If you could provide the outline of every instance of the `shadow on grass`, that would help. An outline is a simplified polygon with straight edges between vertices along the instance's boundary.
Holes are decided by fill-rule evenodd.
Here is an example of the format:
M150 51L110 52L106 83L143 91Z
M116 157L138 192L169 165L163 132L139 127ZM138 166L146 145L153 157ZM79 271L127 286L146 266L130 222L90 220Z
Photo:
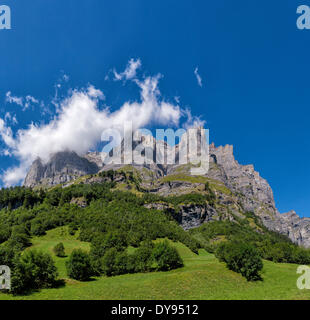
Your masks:
M40 292L41 289L29 289L27 290L23 291L25 292L12 293L13 296L29 296L35 293ZM53 286L49 287L42 288L42 289L46 289L57 288L65 287L66 284L64 279L59 279L54 282ZM10 293L9 291L8 293Z
M63 279L60 279L56 280L54 285L53 288L60 288L65 286L65 280Z
M92 282L97 281L99 280L93 277L92 277L90 278L89 278L85 280L77 280L75 281L79 281L83 283Z

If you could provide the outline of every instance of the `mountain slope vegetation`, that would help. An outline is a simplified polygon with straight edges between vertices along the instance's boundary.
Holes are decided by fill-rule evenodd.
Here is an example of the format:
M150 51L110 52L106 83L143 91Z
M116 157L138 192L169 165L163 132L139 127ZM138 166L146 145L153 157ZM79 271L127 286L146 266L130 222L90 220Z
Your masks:
M122 279L142 279L148 283L147 276L151 279L160 279L161 270L177 269L174 271L165 271L177 278L182 273L184 277L188 270L194 298L198 293L205 298L217 297L210 293L201 292L196 287L196 275L208 273L204 268L214 267L222 270L230 278L234 273L226 268L224 264L216 259L212 253L219 257L218 251L224 243L249 244L261 259L265 260L260 280L265 283L266 266L278 266L273 262L284 263L310 264L310 251L294 244L286 237L267 229L255 214L243 211L241 215L236 215L226 207L226 213L214 220L186 231L182 227L180 216L184 215L184 208L215 208L220 205L218 188L207 181L202 184L202 188L193 190L177 195L167 195L153 194L143 188L141 177L129 172L110 171L86 177L68 186L61 185L46 189L34 189L23 187L0 190L0 264L10 265L14 278L14 271L22 268L21 261L27 259L35 263L41 259L49 261L55 265L58 275L52 280L58 281L58 287L46 289L43 279L41 287L30 288L30 296L38 297L42 294L35 291L41 289L43 293L59 291L65 293L67 289L73 292L76 284L77 292L87 284L91 286L93 282L85 282L81 285L70 277L66 263L76 251L82 249L81 255L85 255L92 269L89 275L105 287L105 280L110 283L109 276L114 275L116 283ZM64 244L65 257L55 257L54 249L60 242ZM48 254L51 258L27 254L34 249ZM190 293L182 292L180 287L179 299L190 297ZM166 238L170 241L163 245L156 244L158 240ZM126 185L121 192L118 187L121 184ZM171 248L176 247L179 253L175 253ZM18 292L19 296L25 297L23 292ZM97 298L102 294L100 287ZM227 297L224 289L222 298ZM53 270L54 266L49 265L49 269ZM8 299L12 295L5 295Z

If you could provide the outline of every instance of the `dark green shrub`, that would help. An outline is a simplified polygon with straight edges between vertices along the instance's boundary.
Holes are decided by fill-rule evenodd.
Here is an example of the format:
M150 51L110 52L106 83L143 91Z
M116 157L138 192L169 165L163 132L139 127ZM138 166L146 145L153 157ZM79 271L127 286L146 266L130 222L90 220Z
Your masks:
M9 227L9 226L4 225L0 227L0 243L2 243L9 239L10 237L11 231Z
M127 261L127 273L135 273L136 271L136 259L134 254L130 254L129 256L128 254Z
M20 224L15 224L12 228L12 235L19 234L26 234L24 235L28 236L30 235L29 230L26 224L24 223Z
M129 231L128 234L128 244L134 247L138 247L141 241L141 235L139 235L139 234L135 232Z
M113 232L109 232L106 234L98 233L94 235L92 240L91 243L91 247L90 254L92 258L92 259L96 260L100 259L104 256L108 249L113 248L115 248L117 252L118 251L122 251L127 247L126 236L123 232L119 231L115 231Z
M152 267L153 261L153 252L154 246L152 242L150 241L144 241L146 242L142 242L140 247L132 254L133 258L134 266L134 272L143 272L150 271Z
M16 249L16 250L21 251L27 247L31 245L30 239L28 234L24 233L22 233L15 231L17 232L12 232L11 236L7 242L5 243L9 246Z
M94 256L90 254L90 260L92 268L93 274L95 276L99 276L103 273L102 264L102 258L99 258Z
M56 256L61 257L65 257L65 250L64 246L62 242L61 242L56 245L55 246L53 249L54 252Z
M225 262L228 268L233 271L240 273L249 281L253 281L261 279L259 272L262 270L263 266L262 260L257 250L252 246L248 244L243 243L231 242L224 242L219 245L216 252L216 256L220 259L218 260Z
M128 273L128 265L127 267L128 261L128 255L125 250L121 252L118 252L115 258L114 270L114 274L117 275L125 274Z
M183 262L179 254L175 248L170 246L167 240L164 241L156 244L152 252L152 257L157 265L156 269L162 271L166 271L178 268L183 266Z
M103 246L105 250L110 248L114 248L118 251L120 251L124 250L127 246L126 234L125 233L118 230L112 232L108 232L104 237L103 243L102 246Z
M68 227L68 232L70 235L74 235L78 229L77 225L73 223L70 223Z
M12 293L16 294L20 294L36 289L45 288L49 288L55 285L56 279L58 275L57 270L55 266L52 258L49 254L33 250L26 251L21 257L15 259L14 263L13 272L11 283L11 289Z
M66 263L67 273L69 277L80 281L85 281L89 280L92 275L94 275L89 254L80 249L77 249L73 250L70 256L68 261Z
M124 274L129 273L128 269L128 265L129 257L130 257L125 251L117 252L115 248L111 248L106 251L106 252L103 258L102 259L102 270L104 274L108 276L112 276Z
M154 269L165 271L177 268L183 266L183 262L175 248L171 247L167 241L165 241L154 246L151 241L144 241L141 245L135 252L129 255L124 251L119 252L114 248L108 249L101 260L101 267L104 274L108 276L113 276L128 273L152 271Z
M33 220L31 224L31 233L36 236L41 236L46 234L46 233L41 221L35 220Z
M0 265L6 265L10 267L11 268L13 268L13 262L16 255L18 255L18 251L13 247L8 245L9 244L2 244L0 247Z
M304 248L298 247L293 251L293 255L292 259L294 262L295 263L303 265L309 265L310 263L310 252L309 250Z
M105 275L110 276L116 275L116 258L118 254L117 250L115 248L111 248L107 250L102 259L102 269Z

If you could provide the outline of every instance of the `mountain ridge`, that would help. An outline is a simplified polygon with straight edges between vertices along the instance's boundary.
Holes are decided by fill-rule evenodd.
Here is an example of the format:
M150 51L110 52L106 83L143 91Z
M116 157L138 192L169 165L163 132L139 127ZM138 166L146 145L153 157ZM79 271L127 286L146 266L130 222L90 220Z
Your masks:
M203 176L191 176L189 171L192 166L177 164L173 165L165 164L160 165L153 163L140 165L134 164L130 166L139 173L141 185L146 192L167 196L174 195L203 192L204 184L211 182L215 189L217 203L215 207L209 206L182 206L180 222L184 229L195 227L212 220L227 219L234 220L234 216L243 216L247 212L253 212L269 230L277 232L290 238L292 242L310 248L310 218L301 218L293 211L281 215L276 207L272 190L267 181L256 172L253 165L241 165L235 159L232 145L216 147L212 142L209 146L209 171ZM34 161L23 184L28 187L53 186L60 184L67 185L84 176L93 175L110 170L120 170L129 165L103 164L100 152L90 152L81 156L72 151L63 151L51 156L50 160L45 164L39 159ZM163 142L166 153L175 152L177 158L180 151L182 140L179 145L172 147ZM150 138L144 141L145 148L151 147L155 140ZM88 179L85 183L92 183L93 179ZM120 150L123 151L123 146L119 146ZM152 205L158 207L156 203Z

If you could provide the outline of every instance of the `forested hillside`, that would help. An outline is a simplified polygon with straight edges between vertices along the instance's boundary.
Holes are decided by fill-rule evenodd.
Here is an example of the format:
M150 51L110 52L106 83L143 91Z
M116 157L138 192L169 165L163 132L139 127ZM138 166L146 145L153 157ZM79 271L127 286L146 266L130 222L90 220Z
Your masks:
M243 275L249 281L262 280L262 259L283 263L310 264L310 251L294 244L286 237L275 232L269 231L253 213L245 211L241 217L230 212L229 219L223 214L218 220L205 223L199 227L184 231L180 217L184 208L193 206L215 208L218 204L218 186L205 182L202 190L178 195L162 195L150 193L141 186L141 179L133 173L109 171L77 181L66 187L61 185L46 189L21 187L0 190L0 264L10 266L12 273L12 294L19 295L43 288L59 287L67 277L81 281L87 281L93 277L164 271L180 268L184 265L183 259L171 243L181 243L197 256L203 250L215 254L219 260L224 262L228 268ZM66 227L66 233L58 235L57 242L53 246L52 251L36 250L44 240L48 231ZM69 257L66 236L72 237L81 243L90 243L86 251L84 246L71 249ZM66 259L65 271L55 265L54 255L59 259ZM173 242L159 241L158 239L168 239Z

